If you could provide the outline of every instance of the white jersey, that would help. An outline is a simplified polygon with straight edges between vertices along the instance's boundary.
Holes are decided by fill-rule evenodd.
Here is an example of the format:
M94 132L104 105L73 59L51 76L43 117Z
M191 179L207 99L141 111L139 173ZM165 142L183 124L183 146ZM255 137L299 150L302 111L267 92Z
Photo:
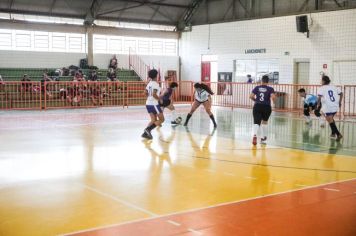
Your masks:
M321 96L322 107L322 111L325 113L331 113L338 112L339 108L340 94L342 93L340 89L340 88L337 87L332 85L324 85L320 87L318 92L318 96Z
M199 90L201 91L196 90L195 93L195 99L200 102L204 102L208 100L210 94L205 90L203 89Z
M161 90L161 89L159 85L156 81L151 81L147 84L146 88L146 92L147 90L148 96L146 101L146 105L158 105L159 103L159 101L155 98L153 96L154 90L157 90L157 94L159 97Z

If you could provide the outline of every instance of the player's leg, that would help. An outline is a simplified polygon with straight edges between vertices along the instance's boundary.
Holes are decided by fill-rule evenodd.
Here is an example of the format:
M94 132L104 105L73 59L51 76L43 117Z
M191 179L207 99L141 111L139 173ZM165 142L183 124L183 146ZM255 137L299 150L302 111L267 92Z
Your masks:
M209 101L204 102L203 105L205 109L208 114L214 125L214 128L217 128L217 126L213 113L211 111L211 101L207 100Z
M261 144L266 144L267 140L268 132L268 121L272 111L271 106L265 106L263 109L262 115L261 128Z
M313 107L315 108L314 111L315 116L318 118L319 122L321 127L325 127L325 120L324 120L322 115L321 112L321 107Z
M192 115L200 105L201 103L197 101L193 101L195 102L193 103L190 111L187 116L185 121L184 126L188 126L187 125L189 121L192 116Z
M310 106L308 104L304 104L304 112L303 110L305 121L308 125L309 124L311 123L310 110Z
M253 108L253 116L254 122L252 136L253 134L253 142L252 140L253 145L257 145L257 137L260 127L262 119L262 116L259 110L259 105L257 104L255 104Z
M156 125L157 119L157 112L155 106L151 105L147 105L146 108L148 113L150 117L150 121L146 128L145 129L143 134L142 135L143 138L152 139L151 131L155 128L156 128L157 124Z
M336 113L336 112L334 113L326 113L325 116L326 114L326 119L329 124L330 127L332 131L332 133L330 137L333 139L339 140L343 137L341 133L339 131L337 127L335 122L334 117Z

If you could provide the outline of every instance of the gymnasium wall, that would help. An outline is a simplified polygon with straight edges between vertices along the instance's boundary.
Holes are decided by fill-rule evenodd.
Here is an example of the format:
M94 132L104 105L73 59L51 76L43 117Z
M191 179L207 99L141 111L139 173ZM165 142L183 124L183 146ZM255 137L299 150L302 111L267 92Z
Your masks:
M182 65L181 71L183 80L200 80L201 66L201 54L207 54L218 55L218 72L234 72L233 59L248 59L275 58L279 59L280 83L294 83L295 72L295 61L310 61L310 84L319 83L320 71L323 71L335 78L335 83L342 84L356 84L354 77L356 70L355 65L356 57L356 9L335 11L309 14L309 25L310 23L310 15L314 22L310 28L310 38L296 31L296 21L295 16L290 16L233 22L198 26L193 27L192 31L183 33L180 40L180 53ZM245 54L245 49L259 49L264 47L267 53L259 54ZM327 64L328 69L323 69L323 64ZM284 54L289 51L289 55Z

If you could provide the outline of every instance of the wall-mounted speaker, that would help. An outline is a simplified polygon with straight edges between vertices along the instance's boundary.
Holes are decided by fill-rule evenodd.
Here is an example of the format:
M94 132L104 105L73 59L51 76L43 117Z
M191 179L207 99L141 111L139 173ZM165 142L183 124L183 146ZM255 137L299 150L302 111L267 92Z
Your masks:
M301 32L304 33L309 31L308 26L308 19L307 15L303 15L301 16L297 16L296 19L297 32Z

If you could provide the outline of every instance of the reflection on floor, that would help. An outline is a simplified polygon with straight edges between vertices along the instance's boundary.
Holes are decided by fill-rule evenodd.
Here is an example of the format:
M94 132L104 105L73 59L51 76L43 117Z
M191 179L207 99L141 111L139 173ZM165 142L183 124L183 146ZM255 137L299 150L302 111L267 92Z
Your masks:
M272 117L269 128L270 136L268 145L264 147L259 145L254 149L250 143L252 119L250 110L242 110L214 109L219 127L214 131L208 117L203 111L195 113L187 129L182 126L172 127L167 123L160 129L153 131L154 139L146 142L139 137L147 121L147 116L143 107L130 109L64 110L41 112L3 112L0 117L0 235L48 235L63 234L155 217L273 194L329 183L356 178L356 140L353 136L356 131L356 123L339 123L345 138L341 143L331 142L328 138L329 128L320 129L316 120L311 127L305 125L303 120L277 113ZM188 107L179 107L178 112L183 116L187 111ZM355 186L352 185L351 193L356 192ZM320 198L321 194L313 194L316 199ZM350 204L349 210L355 209L355 205Z

